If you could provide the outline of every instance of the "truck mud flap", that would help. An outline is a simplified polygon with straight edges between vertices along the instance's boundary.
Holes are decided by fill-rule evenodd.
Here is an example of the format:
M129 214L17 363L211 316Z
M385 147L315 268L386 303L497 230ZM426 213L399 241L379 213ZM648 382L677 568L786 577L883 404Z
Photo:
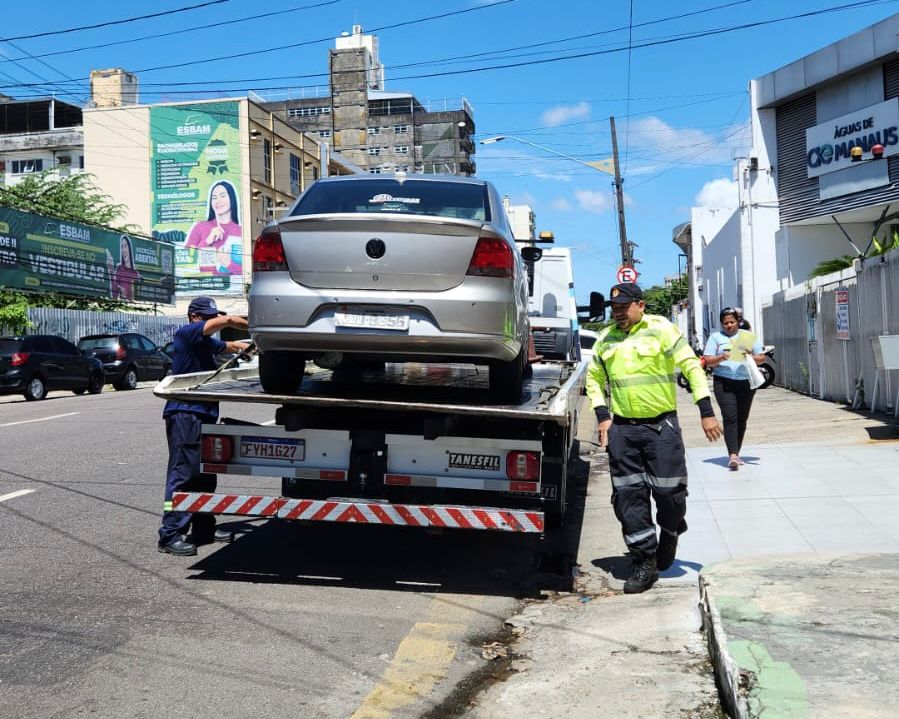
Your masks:
M337 522L399 526L486 530L528 533L542 533L544 529L544 513L537 511L465 506L396 504L347 499L289 499L284 497L214 493L175 493L173 497L173 511L277 518L304 521Z

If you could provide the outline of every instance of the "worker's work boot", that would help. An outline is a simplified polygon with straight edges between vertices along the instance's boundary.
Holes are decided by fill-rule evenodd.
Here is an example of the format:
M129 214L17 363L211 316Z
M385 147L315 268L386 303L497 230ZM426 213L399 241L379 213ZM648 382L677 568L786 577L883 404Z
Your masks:
M178 537L177 537L166 544L158 543L158 552L173 554L177 556L192 556L197 554L197 546Z
M634 569L625 582L623 590L626 594L640 593L649 589L658 579L658 571L656 557L650 557L642 560L634 565Z
M675 560L678 541L678 535L670 533L663 529L660 532L656 556L657 568L660 571L664 571L670 568Z

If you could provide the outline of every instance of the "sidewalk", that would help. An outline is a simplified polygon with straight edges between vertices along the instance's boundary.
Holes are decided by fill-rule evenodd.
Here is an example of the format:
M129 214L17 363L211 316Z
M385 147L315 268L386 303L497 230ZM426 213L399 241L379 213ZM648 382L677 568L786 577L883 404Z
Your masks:
M684 392L678 392L690 475L689 531L682 537L677 561L648 593L625 597L619 591L630 567L609 501L606 454L594 451L578 557L582 573L575 593L532 603L513 622L526 630L512 648L533 662L518 665L526 669L482 693L468 715L480 719L504 716L528 717L721 717L706 640L722 673L722 699L729 713L742 717L899 717L894 691L899 682L896 658L899 582L899 442L888 420L867 419L835 405L774 388L757 392L743 454L748 463L737 472L727 471L724 441L710 446L701 433L697 411ZM587 415L578 436L595 432Z

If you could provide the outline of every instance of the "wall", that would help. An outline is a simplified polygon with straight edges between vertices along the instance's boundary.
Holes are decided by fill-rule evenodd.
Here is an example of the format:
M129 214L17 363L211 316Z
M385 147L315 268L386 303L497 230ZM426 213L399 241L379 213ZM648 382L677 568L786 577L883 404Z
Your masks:
M782 227L775 235L776 276L777 280L773 291L783 290L806 281L814 268L823 260L849 254L856 254L854 250L836 224L832 220L830 224L804 225L794 225ZM870 240L873 227L871 223L842 224L844 228L858 247L864 250Z
M124 205L127 210L123 223L137 226L142 234L149 235L152 228L150 199L151 195L149 106L123 108L85 109L83 114L84 122L84 146L86 170L95 176L96 185L116 203Z
M701 207L691 209L693 272L693 282L694 294L690 299L694 308L694 329L695 337L688 337L692 345L703 344L710 331L714 331L718 324L708 324L708 304L713 303L717 307L718 284L715 285L715 294L711 294L706 282L717 274L716 259L707 270L706 263L710 245L720 240L717 251L713 250L717 257L726 257L728 252L732 255L739 250L739 224L738 211L734 208L722 209Z
M894 250L882 258L871 258L863 262L861 272L850 269L812 280L802 285L775 294L770 305L764 307L765 341L775 345L778 368L777 384L833 401L863 401L869 407L875 378L871 338L884 334L899 334L899 251ZM835 291L839 286L849 290L850 340L836 340L836 310ZM888 402L892 404L899 382L899 371L882 373L877 409L884 409Z

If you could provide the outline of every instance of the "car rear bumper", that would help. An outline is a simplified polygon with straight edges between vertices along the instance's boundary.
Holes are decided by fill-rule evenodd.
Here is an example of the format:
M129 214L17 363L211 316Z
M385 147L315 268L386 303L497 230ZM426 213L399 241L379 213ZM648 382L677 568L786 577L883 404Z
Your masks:
M0 394L10 394L24 391L25 385L25 377L17 370L13 370L0 374Z

